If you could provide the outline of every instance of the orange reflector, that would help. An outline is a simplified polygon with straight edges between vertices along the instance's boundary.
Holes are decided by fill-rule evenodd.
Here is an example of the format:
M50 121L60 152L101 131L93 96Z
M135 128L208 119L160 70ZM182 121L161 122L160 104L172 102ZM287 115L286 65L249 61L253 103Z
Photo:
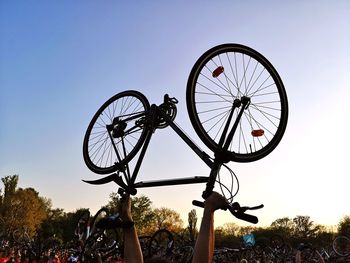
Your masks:
M259 137L264 135L264 130L260 129L256 129L258 130L252 130L251 134L252 134L253 137Z
M224 67L223 66L219 66L218 68L213 71L212 76L215 78L219 76L220 74L224 72Z

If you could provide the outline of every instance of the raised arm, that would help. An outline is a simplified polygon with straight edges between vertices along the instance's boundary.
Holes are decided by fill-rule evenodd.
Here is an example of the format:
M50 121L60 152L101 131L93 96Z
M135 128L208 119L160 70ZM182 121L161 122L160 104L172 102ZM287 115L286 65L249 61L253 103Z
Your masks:
M135 226L131 226L133 227L123 228L124 238L124 258L123 262L130 263L143 263L143 257L141 248ZM129 194L122 197L121 206L121 215L122 219L128 221L132 221L131 206L131 202Z
M204 201L204 210L200 228L198 237L195 245L194 254L193 258L192 263L211 263L213 256L215 243L214 222L214 214L215 210L225 207L227 203L226 199L221 195L215 192L214 192Z

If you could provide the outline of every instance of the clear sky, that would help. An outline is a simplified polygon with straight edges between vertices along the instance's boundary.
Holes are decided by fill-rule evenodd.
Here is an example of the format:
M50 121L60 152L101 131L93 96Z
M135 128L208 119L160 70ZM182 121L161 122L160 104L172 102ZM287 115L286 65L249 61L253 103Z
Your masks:
M350 49L350 2L346 0L273 1L83 1L33 1L1 0L0 8L0 176L20 174L19 187L34 187L41 195L52 199L54 206L70 211L86 206L94 211L108 202L110 192L118 190L115 184L92 186L80 181L100 178L85 166L82 154L82 143L86 128L95 112L109 97L124 90L135 89L145 94L151 103L160 103L166 92L179 100L176 122L205 150L204 146L194 132L188 117L185 100L186 83L191 68L200 55L213 46L224 43L239 43L252 47L268 58L281 75L288 95L290 111L286 133L278 147L267 158L251 163L230 163L240 182L240 190L235 200L247 205L265 204L265 208L256 212L260 226L270 225L273 220L286 216L309 215L313 221L322 224L334 225L345 215L350 215L349 196L349 147ZM168 128L155 133L139 175L141 180L206 175L210 169ZM190 201L200 198L204 185L187 185L145 189L140 189L139 193L150 197L155 207L165 206L177 210L186 222L188 213L193 207ZM216 221L217 226L227 222L244 223L232 217L228 212L220 211Z

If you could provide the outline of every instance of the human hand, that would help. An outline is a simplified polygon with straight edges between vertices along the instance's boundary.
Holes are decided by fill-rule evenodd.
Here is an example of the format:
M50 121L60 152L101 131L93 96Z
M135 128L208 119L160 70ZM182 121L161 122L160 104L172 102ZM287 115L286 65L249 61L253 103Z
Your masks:
M228 202L225 197L220 194L216 192L212 192L209 196L204 202L205 208L209 209L212 212L216 211L214 210L225 208L228 204Z

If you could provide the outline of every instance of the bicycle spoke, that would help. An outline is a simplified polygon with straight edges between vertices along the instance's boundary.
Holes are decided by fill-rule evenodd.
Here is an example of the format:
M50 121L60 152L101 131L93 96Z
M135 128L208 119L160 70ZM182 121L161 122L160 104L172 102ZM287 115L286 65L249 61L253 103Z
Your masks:
M203 77L211 82L221 89L221 90L226 92L232 95L229 91L230 90L225 89L225 87L223 87L218 84L208 77L202 74L201 74ZM207 87L199 82L198 83L198 84L204 87ZM206 89L210 90L209 88Z
M211 109L204 111L198 112L198 114L201 114L211 112L221 111L223 109L229 109L227 108L231 109L233 107L231 106L228 106L224 107ZM207 122L205 121L201 122L203 123Z

